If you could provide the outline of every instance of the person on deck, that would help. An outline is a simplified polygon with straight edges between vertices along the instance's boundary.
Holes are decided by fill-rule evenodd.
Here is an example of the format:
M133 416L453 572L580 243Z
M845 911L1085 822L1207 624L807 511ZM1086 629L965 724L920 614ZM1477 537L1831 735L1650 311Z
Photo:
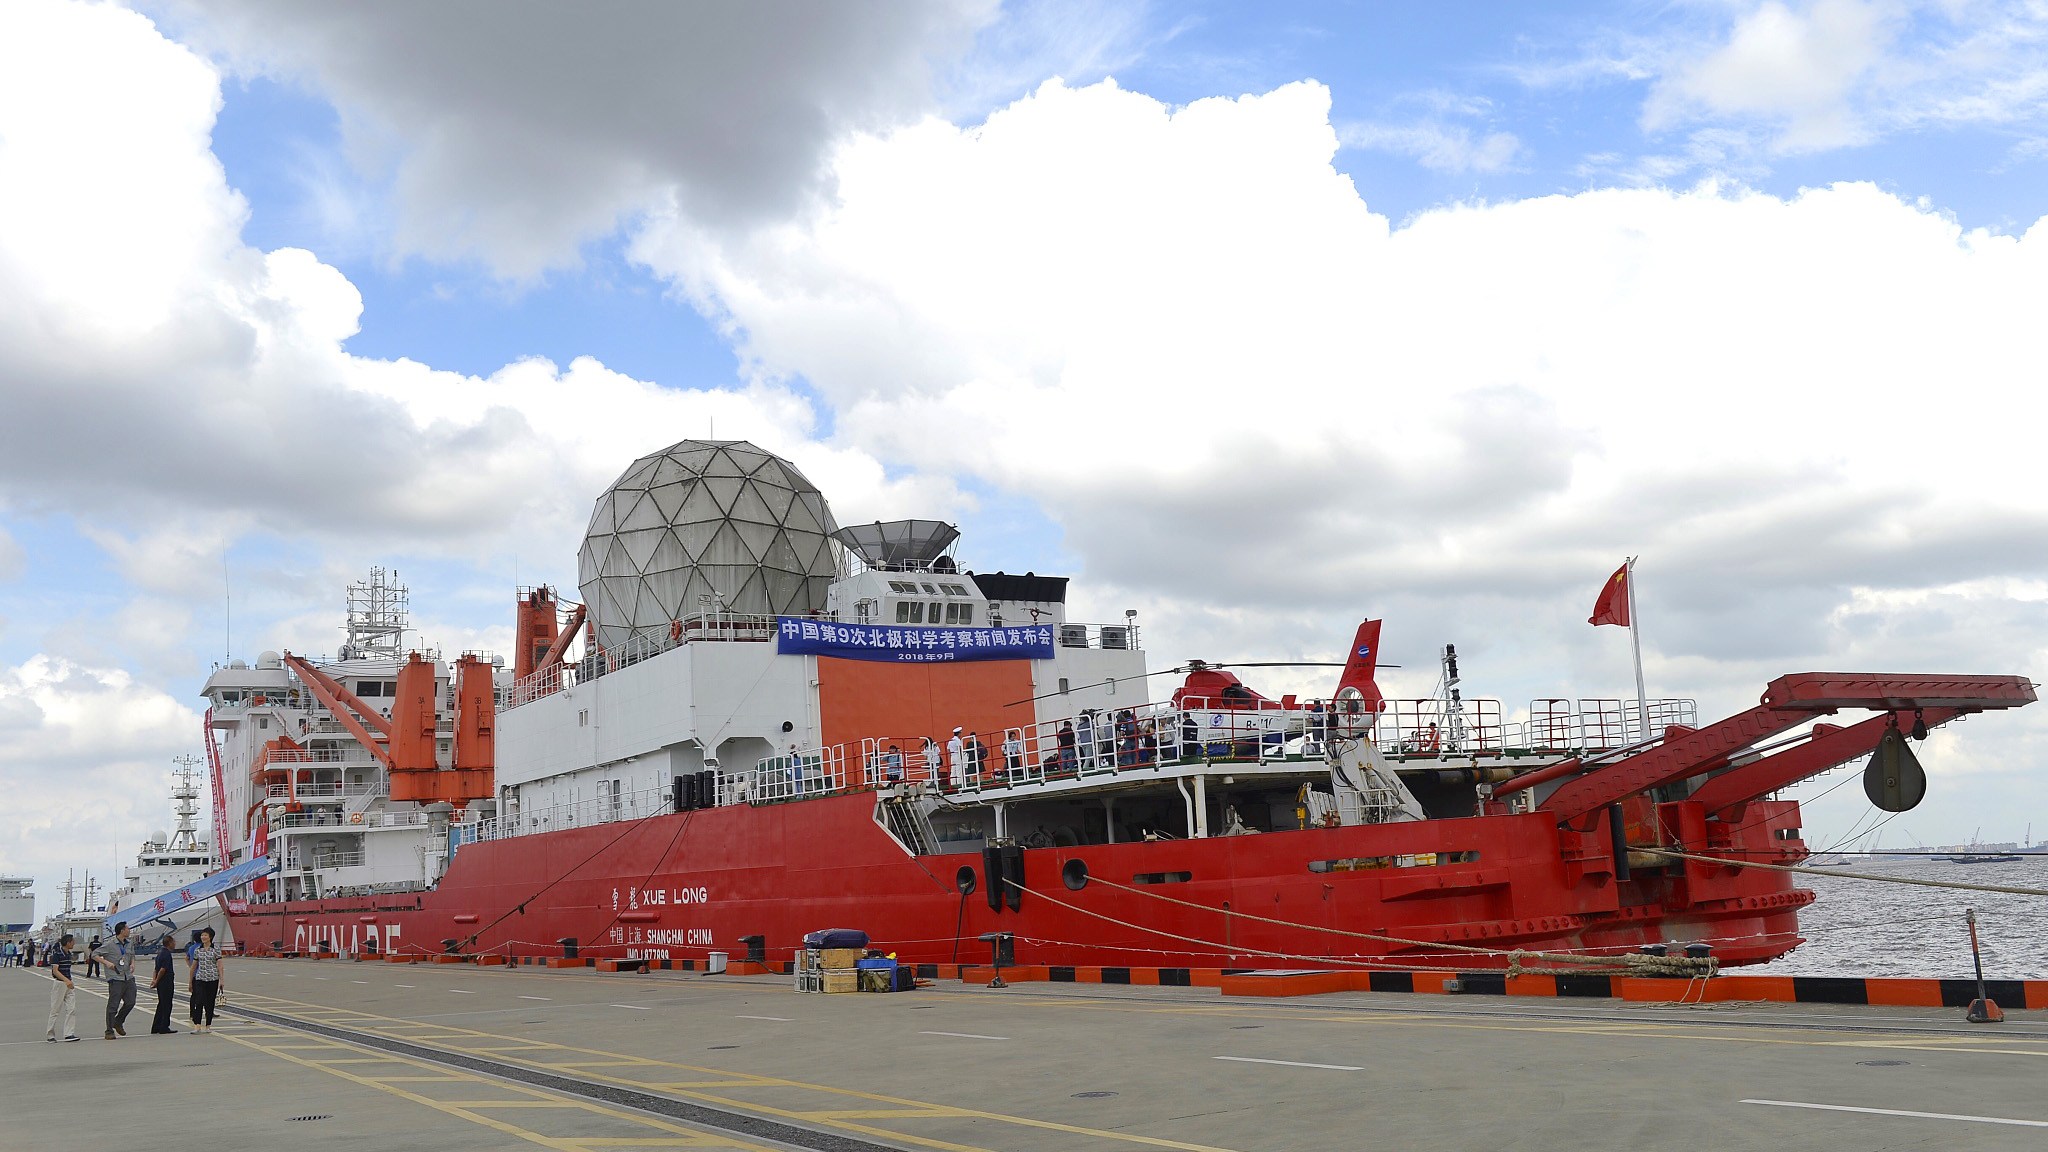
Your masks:
M1076 771L1077 757L1077 735L1073 721L1065 721L1057 733L1057 760L1058 770L1063 774L1071 774Z
M1126 709L1117 713L1115 731L1117 742L1117 764L1121 767L1129 767L1137 764L1138 742L1138 727L1133 711Z
M1006 730L1002 746L1005 768L1011 783L1020 778L1024 764L1025 746L1021 730L1015 727Z
M173 933L167 932L161 939L154 960L151 986L157 996L151 1030L151 1034L176 1034L177 1030L170 1027L170 1023L175 994L176 960L178 954Z
M964 789L967 771L967 746L963 738L963 728L956 725L947 744L947 761L949 772L951 791L958 792Z
M1082 770L1092 770L1095 765L1096 748L1095 743L1095 729L1092 709L1084 709L1080 715L1075 732L1076 742L1079 754L1079 764Z

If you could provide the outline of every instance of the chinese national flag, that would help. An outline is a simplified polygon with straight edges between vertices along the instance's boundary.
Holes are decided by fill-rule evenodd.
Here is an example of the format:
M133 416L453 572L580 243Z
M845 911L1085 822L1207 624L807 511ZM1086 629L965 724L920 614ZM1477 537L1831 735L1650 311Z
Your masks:
M1623 564L1604 585L1589 621L1593 625L1614 625L1629 626L1630 622L1628 579L1630 566Z

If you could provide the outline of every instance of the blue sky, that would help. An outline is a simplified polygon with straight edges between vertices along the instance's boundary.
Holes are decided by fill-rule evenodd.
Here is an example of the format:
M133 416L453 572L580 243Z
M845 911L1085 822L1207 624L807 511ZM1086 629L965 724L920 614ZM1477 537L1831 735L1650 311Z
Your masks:
M1077 85L1105 77L1171 104L1266 90L1307 78L1329 86L1334 125L1364 141L1341 148L1334 166L1353 180L1369 207L1399 222L1450 202L1511 200L1647 181L1645 159L1684 155L1693 133L1769 130L1770 116L1646 127L1643 112L1657 78L1639 73L1670 55L1714 44L1754 5L1711 3L1464 3L1452 5L1194 3L1106 7L1118 15L1092 17L1101 46L1056 70ZM335 106L301 83L249 74L228 80L213 143L230 183L250 202L246 241L259 248L305 246L346 273L366 299L361 332L346 345L357 355L421 360L451 370L484 374L517 357L596 357L620 372L671 386L721 387L736 381L731 343L661 280L627 258L620 235L586 243L576 266L508 282L479 261L446 262L393 253L388 246L390 174L351 162ZM1659 181L1678 185L1723 178L1782 196L1840 181L1869 181L1908 200L1924 199L1970 228L2021 232L2048 210L2048 156L2036 121L1880 129L1869 143L1807 151L1732 150L1721 162L1675 160ZM1956 39L1963 30L1928 12L1902 20L1891 41L1904 54ZM1002 71L1043 57L989 36L961 68ZM1027 83L981 89L952 112L969 120L1027 92L1043 75ZM1025 5L1015 20L1092 24L1087 5Z
M1629 677L1623 648L1582 625L1592 591L1624 554L1642 553L1653 686L1725 713L1793 664L2048 670L2047 510L2016 437L2039 401L2038 346L2024 333L2048 302L2048 238L2026 236L2048 205L2048 18L2001 0L1711 0L1656 4L911 4L720 43L679 7L646 20L535 7L481 46L452 5L351 10L168 0L121 9L27 0L4 14L47 50L0 73L1 292L24 303L0 318L0 381L15 409L0 454L0 694L40 719L0 731L0 762L48 779L52 828L100 771L137 782L132 825L157 822L154 780L192 741L184 709L222 646L221 554L235 571L237 648L330 645L343 582L378 562L405 574L419 615L451 647L503 644L514 583L574 582L574 545L592 498L634 455L710 431L771 442L817 478L844 517L935 514L961 523L969 565L1075 574L1078 613L1142 612L1158 659L1326 655L1367 612L1389 618L1388 647L1419 667L1443 639L1458 641L1479 691L1511 701L1564 688L1605 696ZM1937 758L1958 783L1910 821L1926 837L1965 836L1999 795L2048 818L2048 789L2025 774L2048 753L2048 722L1978 723ZM1843 831L1863 814L1842 789L1813 817ZM80 669L103 703L78 705L57 667Z

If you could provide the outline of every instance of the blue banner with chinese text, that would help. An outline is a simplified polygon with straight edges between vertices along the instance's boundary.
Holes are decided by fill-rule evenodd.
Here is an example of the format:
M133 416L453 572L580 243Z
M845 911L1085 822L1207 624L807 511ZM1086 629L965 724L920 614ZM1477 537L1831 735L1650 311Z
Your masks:
M904 625L845 624L792 617L778 617L778 652L886 662L949 662L1054 658L1054 630L1052 624L1015 627L923 627Z
M168 917L192 905L211 899L217 895L269 875L276 863L272 857L263 855L253 857L181 888L169 891L130 907L123 907L106 914L106 924L124 923L138 931L145 924L160 920L169 923Z

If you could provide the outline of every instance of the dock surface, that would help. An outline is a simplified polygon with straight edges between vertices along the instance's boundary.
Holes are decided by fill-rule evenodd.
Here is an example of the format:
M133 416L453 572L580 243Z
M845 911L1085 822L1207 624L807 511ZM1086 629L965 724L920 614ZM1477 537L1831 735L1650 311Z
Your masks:
M1376 1146L1508 1149L2036 1149L2048 1146L2048 1014L2011 1011L2002 1025L1967 1025L1959 1010L1809 1005L1634 1005L1604 1001L1340 993L1279 1001L1223 998L1214 989L1022 984L999 990L948 981L896 995L795 995L787 978L231 958L219 1031L193 1036L180 1004L171 1036L150 1036L148 992L118 1041L101 1040L102 982L79 980L79 1044L44 1043L49 981L40 970L1 968L0 1147L131 1146L203 1133L209 1146L311 1149L726 1148L1073 1150L1351 1150Z

